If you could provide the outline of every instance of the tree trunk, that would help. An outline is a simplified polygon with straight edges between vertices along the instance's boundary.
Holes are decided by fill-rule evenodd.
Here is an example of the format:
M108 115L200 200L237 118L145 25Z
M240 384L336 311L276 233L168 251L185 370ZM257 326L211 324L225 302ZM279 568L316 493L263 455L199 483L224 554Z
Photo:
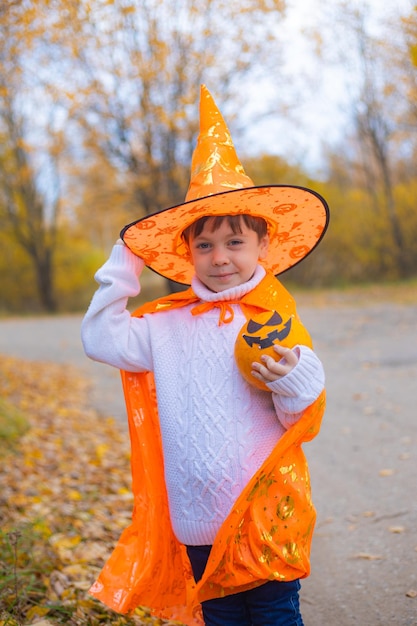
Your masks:
M43 309L44 310L50 313L56 312L57 306L53 281L53 269L52 254L50 249L45 248L41 250L41 256L37 255L33 257L37 281L39 299Z

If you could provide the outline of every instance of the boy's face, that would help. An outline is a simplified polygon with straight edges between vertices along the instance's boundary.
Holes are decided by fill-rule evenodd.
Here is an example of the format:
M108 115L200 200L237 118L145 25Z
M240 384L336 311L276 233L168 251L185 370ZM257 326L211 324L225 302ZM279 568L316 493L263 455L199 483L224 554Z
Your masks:
M211 223L209 219L205 224L203 230L199 236L190 238L189 245L192 260L197 277L213 292L220 292L248 281L253 276L259 259L265 258L268 250L268 238L267 234L260 241L257 233L249 228L241 221L241 233L234 233L225 219L219 228L213 232L210 229Z

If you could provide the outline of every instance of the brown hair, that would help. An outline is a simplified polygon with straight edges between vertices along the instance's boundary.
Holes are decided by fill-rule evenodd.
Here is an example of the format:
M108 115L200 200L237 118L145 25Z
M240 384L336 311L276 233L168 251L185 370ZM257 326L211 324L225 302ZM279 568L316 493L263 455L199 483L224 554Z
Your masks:
M220 228L224 220L227 220L229 226L234 234L242 233L242 220L248 229L252 230L257 233L259 241L267 234L267 221L261 217L254 216L247 214L238 214L236 215L203 216L184 229L181 235L182 238L188 245L191 238L195 238L199 236L203 230L206 223L209 222L210 231L214 232Z

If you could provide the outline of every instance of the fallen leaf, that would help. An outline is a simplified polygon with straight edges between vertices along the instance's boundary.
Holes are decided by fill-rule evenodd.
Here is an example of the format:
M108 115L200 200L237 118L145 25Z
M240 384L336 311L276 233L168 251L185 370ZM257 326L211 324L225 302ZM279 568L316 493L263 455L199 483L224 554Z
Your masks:
M405 593L406 596L412 598L416 598L417 596L417 590L412 589Z
M395 470L386 468L388 469L382 469L379 471L379 475L382 476L390 476L394 474L395 472Z
M373 415L375 412L375 411L374 407L368 406L363 408L363 414L369 416L369 415Z
M43 606L33 606L28 610L26 614L26 618L32 621L32 620L36 618L40 618L48 614L50 610L50 608ZM40 621L36 622L34 623L40 623L38 622ZM46 620L41 620L44 621Z
M401 526L392 526L388 529L390 533L398 534L402 533L405 531L405 527Z
M82 537L78 535L73 536L69 536L62 533L56 533L50 537L49 541L52 546L60 548L67 549L72 548L78 545L82 539Z
M84 580L82 581L72 582L72 587L83 591L87 591L90 589L92 582L91 580Z
M378 555L362 552L354 555L350 558L369 560L381 560L385 558L381 555Z
M58 598L62 598L61 597L68 586L69 580L67 576L61 572L56 570L51 573L50 580L50 585L53 590Z

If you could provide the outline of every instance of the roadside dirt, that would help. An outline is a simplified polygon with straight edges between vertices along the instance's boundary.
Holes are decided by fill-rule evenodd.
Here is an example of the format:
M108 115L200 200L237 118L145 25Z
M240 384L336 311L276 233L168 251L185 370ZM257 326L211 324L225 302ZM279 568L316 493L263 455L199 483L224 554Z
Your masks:
M300 315L312 334L316 350L324 363L327 375L328 405L321 432L315 440L304 447L310 464L314 500L318 513L312 556L312 574L303 582L302 603L305 626L337 625L342 626L417 626L417 296L398 303L386 302L363 292L360 302L344 298L325 300L298 299ZM88 361L83 353L79 335L81 316L0 319L0 353L27 359L67 363L77 366L92 382L91 404L101 413L114 416L125 429L124 408L118 372L106 366Z

